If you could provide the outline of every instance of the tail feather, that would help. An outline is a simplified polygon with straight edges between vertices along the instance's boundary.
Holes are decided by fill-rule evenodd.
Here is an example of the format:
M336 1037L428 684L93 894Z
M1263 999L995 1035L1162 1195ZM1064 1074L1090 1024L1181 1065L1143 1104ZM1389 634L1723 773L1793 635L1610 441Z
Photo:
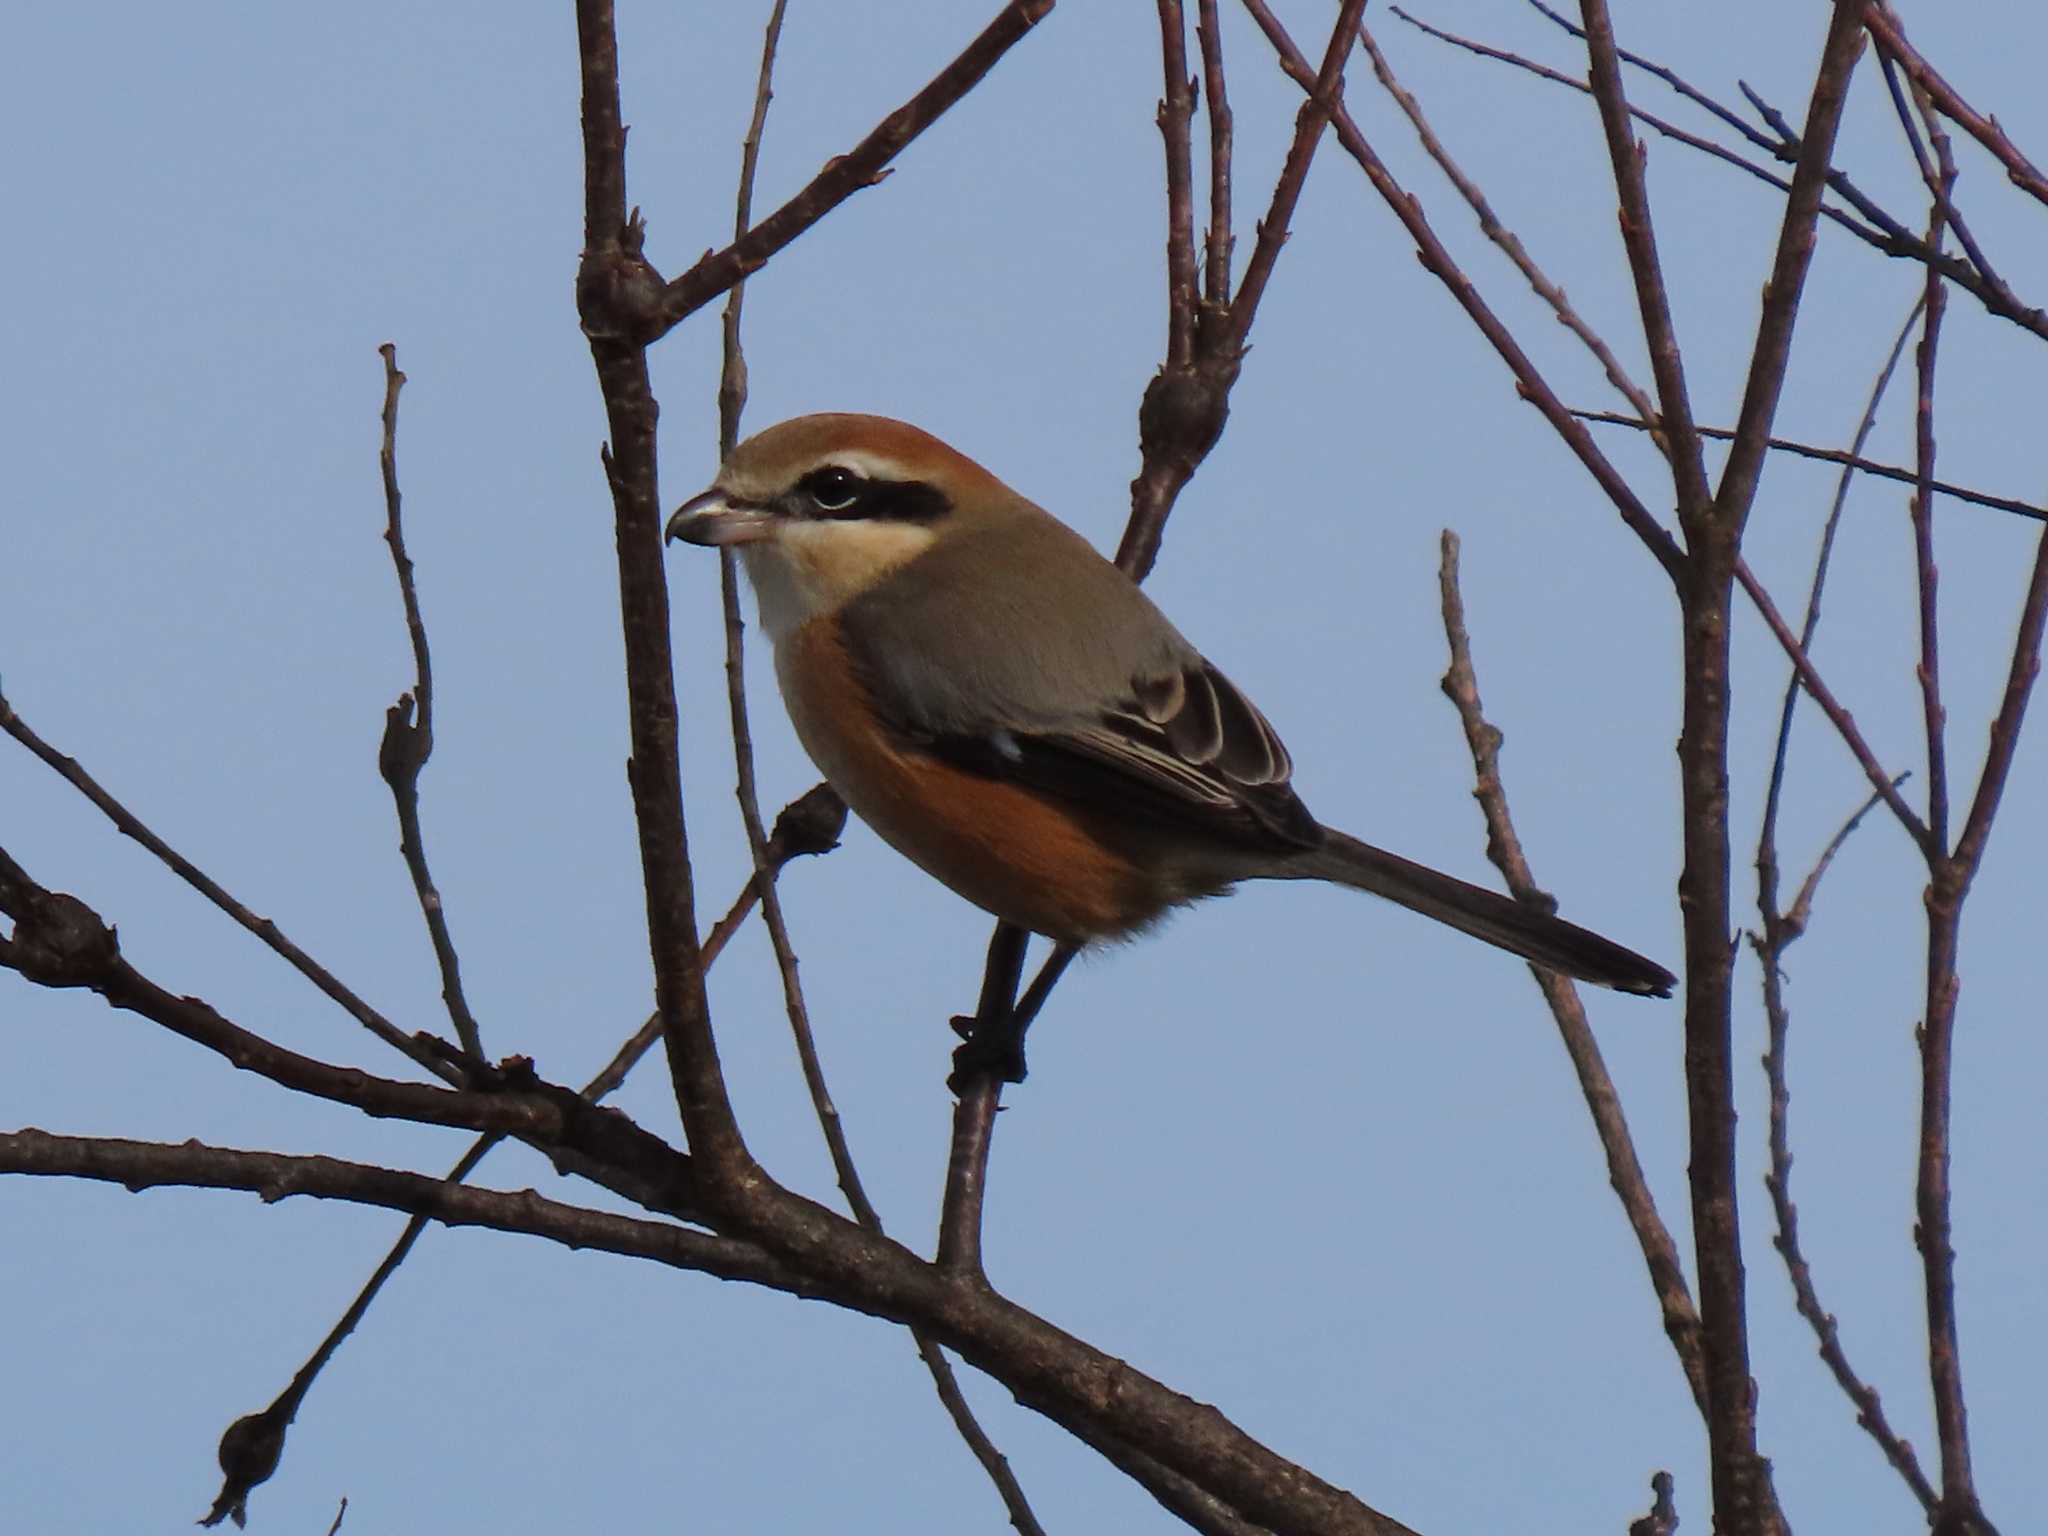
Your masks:
M1606 938L1547 913L1536 906L1441 873L1326 827L1324 844L1293 859L1275 873L1286 877L1324 879L1374 894L1545 967L1583 981L1638 995L1668 997L1677 979L1662 966Z

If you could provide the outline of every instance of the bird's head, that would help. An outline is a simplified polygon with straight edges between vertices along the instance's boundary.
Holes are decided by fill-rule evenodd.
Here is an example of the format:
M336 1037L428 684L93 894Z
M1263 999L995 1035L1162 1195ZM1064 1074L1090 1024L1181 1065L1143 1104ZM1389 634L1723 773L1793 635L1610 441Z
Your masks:
M916 427L888 418L850 414L802 416L767 429L737 446L706 491L683 504L666 525L668 539L740 550L761 600L764 622L775 636L842 605L939 542L1027 504L982 467Z

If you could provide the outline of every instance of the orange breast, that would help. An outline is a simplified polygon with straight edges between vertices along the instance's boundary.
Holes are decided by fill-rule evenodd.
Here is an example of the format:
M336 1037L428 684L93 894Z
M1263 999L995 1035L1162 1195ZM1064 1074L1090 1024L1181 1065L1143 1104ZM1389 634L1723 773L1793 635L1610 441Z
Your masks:
M964 898L1005 920L1065 942L1082 943L1127 932L1156 916L1168 901L1145 871L1104 843L1102 819L1014 784L986 779L939 760L880 724L833 616L808 623L777 647L776 664L784 699L800 739L826 778L861 818L896 849Z

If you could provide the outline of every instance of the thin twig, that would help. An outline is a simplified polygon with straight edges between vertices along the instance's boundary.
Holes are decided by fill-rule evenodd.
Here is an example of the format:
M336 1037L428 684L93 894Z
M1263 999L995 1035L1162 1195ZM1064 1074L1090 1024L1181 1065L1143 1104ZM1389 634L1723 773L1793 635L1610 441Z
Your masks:
M1770 596L1743 559L1737 558L1736 578L1793 665L1803 687L1837 731L1888 808L1923 850L1930 846L1930 835L1924 821L1897 793L1894 776L1881 766L1849 711L1835 697Z
M2013 184L2044 203L2048 203L2048 178L2011 141L1994 118L1976 112L1905 38L1899 18L1888 6L1873 6L1866 20L1870 34L1885 55L1902 66L1942 113L1962 127L2000 162Z
M1590 83L1515 52L1437 27L1397 5L1388 7L1391 14L1422 33L1462 51L1505 64L1550 83L1591 95ZM1631 102L1629 116L1666 138L1721 161L1783 192L1789 192L1790 182L1719 143L1696 134ZM1749 140L1753 145L1776 158L1790 158L1782 142L1762 134L1722 104L1681 80L1673 71L1622 49L1619 57L1663 79ZM1839 209L1827 208L1823 213L1862 237L1879 243L1896 229L1900 235L1908 233L1885 214L1875 229L1865 228ZM1581 29L1545 6L1534 7L1576 38L1584 38Z
M1765 1179L1777 1226L1774 1245L1784 1261L1798 1311L1814 1331L1820 1356L1856 1411L1857 1421L1926 1509L1933 1510L1937 1498L1910 1445L1891 1428L1877 1391L1853 1368L1841 1339L1837 1318L1824 1307L1800 1241L1797 1207L1791 1196L1788 1059L1790 1015L1784 992L1783 962L1786 951L1806 930L1820 881L1842 845L1879 798L1874 792L1831 838L1802 883L1790 909L1781 913L1776 909L1775 854L1769 856L1768 890L1760 891L1761 932L1750 936L1760 962L1768 1036L1764 1064L1769 1095L1768 1151L1770 1167ZM1759 851L1760 877L1767 866L1767 856Z
M1879 50L1878 60L1896 115L1931 199L1937 220L1931 215L1927 244L1939 252L1942 245L1941 228L1952 230L1970 262L1991 282L2002 284L1953 200L1956 169L1947 136L1929 99L1916 83L1901 84L1901 73L1892 57ZM1936 156L1931 160L1914 121L1916 111L1923 121L1930 139L1936 143Z
M1433 131L1415 97L1399 82L1370 32L1361 28L1359 40L1373 64L1375 75L1409 119L1423 147L1471 207L1483 232L1508 258L1534 290L1601 365L1609 381L1637 411L1639 421L1653 433L1657 431L1657 411L1646 393L1632 380L1608 345L1573 308L1563 291L1536 264L1518 237L1502 223L1483 193L1450 155Z
M137 842L179 877L285 961L380 1040L445 1081L459 1082L463 1071L450 1059L451 1047L428 1036L404 1033L287 937L272 919L257 916L193 863L174 850L110 793L75 759L53 748L24 721L4 696L0 694L0 727L87 798L120 832Z
M429 647L415 582L414 567L404 541L395 449L398 398L407 376L397 368L393 343L378 347L386 370L379 459L387 516L384 536L394 565L415 666L415 685L389 708L378 757L380 773L392 793L400 829L401 849L429 934L441 978L444 1003L462 1049L473 1058L484 1057L479 1027L467 1002L461 980L459 958L448 926L442 897L430 873L419 813L418 779L433 749L433 685Z
M2048 529L2036 545L2036 555L2023 601L2008 675L1999 710L1990 727L1988 752L1971 805L1953 855L1965 879L1973 880L1983 858L1989 835L2016 752L2031 691L2040 669L2044 619L2048 619Z
M1589 82L1600 117L1618 197L1620 229L1660 407L1659 425L1676 492L1679 522L1693 537L1708 514L1711 494L1657 244L1645 173L1646 151L1633 134L1612 24L1605 0L1582 0L1583 32L1589 58Z
M1859 454L1875 427L1879 407L1924 303L1924 296L1917 296L1880 368L1848 450L1841 458L1843 466L1820 538L1798 643L1809 656L1821 616L1821 605L1835 541L1856 469L1866 467ZM1781 706L1759 837L1757 864L1760 879L1759 904L1767 929L1777 912L1778 862L1776 844L1777 821L1789 762L1789 746L1801 680L1796 668L1789 672ZM1721 436L1711 429L1702 429L1707 435Z
M1855 453L1817 446L1778 437L1767 438L1767 448L1852 469L1877 477L1909 485L1918 484L1917 471L1867 459ZM2048 507L1982 492L1950 482L1935 479L1928 482L1930 490L1960 501L2048 522ZM1583 421L1645 430L1643 422L1635 418L1610 412L1574 409L1571 414ZM1703 426L1698 429L1703 437L1721 441L1731 440L1734 434L1730 430ZM1920 313L1916 299L1915 318Z
M1160 31L1164 87L1156 121L1165 149L1165 180L1167 199L1167 296L1168 302L1167 367L1183 367L1192 362L1198 301L1193 212L1191 122L1195 96L1188 70L1185 19L1180 0L1156 0Z
M1767 147L1737 114L1688 82L1674 71L1628 49L1617 48L1616 53L1621 62L1653 76L1680 96L1763 147ZM1531 7L1580 43L1588 41L1585 30L1563 13L1537 0L1527 0Z
M380 1291L406 1260L432 1218L416 1212L338 1320L280 1394L265 1410L234 1421L223 1435L220 1457L228 1479L215 1505L212 1523L246 1509L247 1494L274 1474L282 1454L288 1429L323 1368L363 1319ZM817 821L806 804L819 794L816 789L787 809L778 820L771 880L792 857L826 851L836 840L836 831ZM595 1105L621 1085L634 1066L659 1038L660 1018L657 1012L623 1044L613 1058L581 1091L581 1097ZM735 901L702 944L703 963L708 971L755 904L763 883L758 875L749 877ZM463 1183L504 1137L488 1132L472 1144L444 1178L450 1183ZM247 1455L242 1444L260 1430L262 1455Z
M1920 649L1917 677L1922 698L1928 773L1928 824L1932 845L1944 851L1949 847L1949 787L1939 648L1938 571L1935 561L1932 488L1936 455L1935 394L1938 351L1947 293L1939 275L1929 270L1923 290L1921 338L1916 350L1915 483L1911 509ZM1936 152L1937 165L1929 168L1914 141L1931 189L1927 241L1938 248L1951 218L1955 168L1950 144L1930 108L1925 115ZM1902 114L1909 137L1912 129L1910 114Z
M1283 248L1315 153L1325 136L1333 105L1343 100L1345 62L1355 38L1362 35L1363 3L1342 5L1317 75L1315 89L1297 111L1294 134L1266 212L1258 225L1256 243L1244 277L1231 301L1226 338L1220 349L1228 355L1241 358L1262 299Z
M199 997L175 995L123 959L114 930L81 899L44 888L0 848L0 912L13 919L14 932L0 942L0 965L43 987L91 989L116 1009L135 1014L220 1056L236 1069L254 1072L286 1089L343 1104L372 1117L512 1134L546 1151L558 1162L652 1208L695 1219L699 1206L693 1162L621 1115L589 1116L570 1091L539 1079L522 1059L489 1070L478 1064L469 1070L482 1086L460 1089L388 1079L290 1051L234 1023Z
M1417 244L1423 266L1441 281L1513 373L1519 394L1536 406L1613 503L1619 515L1675 583L1684 561L1678 546L1595 443L1583 424L1575 420L1501 319L1489 307L1430 226L1418 200L1397 182L1340 102L1333 105L1332 122L1341 143ZM1289 35L1263 0L1242 1L1273 47L1284 71L1304 91L1318 91L1318 79Z
M1876 1391L1854 1369L1841 1342L1837 1322L1824 1306L1799 1240L1796 1205L1792 1201L1788 1071L1790 1012L1785 996L1783 966L1786 949L1806 930L1819 882L1848 834L1879 798L1876 792L1831 840L1802 882L1789 911L1780 909L1777 823L1788 766L1791 734L1801 685L1796 670L1789 675L1783 697L1756 856L1761 932L1750 936L1759 958L1768 1040L1764 1063L1769 1094L1767 1187L1777 1224L1774 1244L1786 1266L1798 1311L1814 1330L1821 1357L1857 1412L1857 1420L1924 1505L1931 1508L1934 1496L1909 1445L1891 1429ZM1809 653L1817 632L1834 541L1856 469L1845 463L1819 540L1799 642ZM1858 454L1875 426L1879 407L1925 302L1918 295L1879 370L1851 443L1850 456Z
M1228 101L1217 0L1198 0L1197 38L1203 69L1205 117L1209 131L1209 216L1205 252L1203 301L1212 308L1229 302L1234 244L1232 209L1232 175L1234 152L1234 120Z
M1053 9L1055 0L1011 0L950 64L846 153L833 157L811 182L732 244L703 256L683 274L640 297L643 311L633 321L642 342L651 342L740 281L857 192L881 182L897 155L968 93ZM618 212L623 219L625 204L621 195ZM623 168L617 178L623 188Z
M1917 235L1883 209L1840 170L1829 169L1827 183L1861 218L1825 204L1820 214L1883 255L1931 266L1978 299L1986 311L2048 340L2048 311L2025 303L2003 283L1987 278L1961 259L1932 250ZM1464 51L1500 62L1549 82L1590 94L1588 83L1513 52L1437 28L1397 6L1389 6L1391 13L1429 36ZM1717 159L1787 194L1792 183L1724 146L1632 105L1630 115L1662 136ZM1706 104L1713 113L1775 159L1792 162L1799 154L1799 137L1785 124L1778 139L1765 135L1695 88L1682 86L1683 93ZM1743 89L1770 121L1784 122L1744 85ZM1646 60L1634 60L1663 79L1675 75Z
M1659 1213L1639 1160L1622 1106L1574 984L1556 973L1533 965L1530 971L1545 997L1578 1080L1607 1162L1609 1178L1644 1257L1665 1330L1702 1412L1708 1398L1699 1319L1674 1240ZM1440 603L1451 660L1440 686L1458 711L1475 768L1474 796L1486 821L1488 858L1500 870L1513 894L1525 900L1539 892L1511 818L1497 759L1503 736L1485 717L1479 695L1459 584L1459 539L1447 529L1440 536Z

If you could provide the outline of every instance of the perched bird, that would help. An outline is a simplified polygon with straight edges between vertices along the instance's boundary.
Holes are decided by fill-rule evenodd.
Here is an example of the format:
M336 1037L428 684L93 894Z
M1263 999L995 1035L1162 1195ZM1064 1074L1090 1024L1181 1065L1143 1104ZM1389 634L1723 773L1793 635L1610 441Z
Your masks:
M1290 755L1261 712L1169 622L1134 582L1067 526L928 433L886 417L822 413L780 423L737 446L708 490L684 504L668 523L668 537L740 550L772 642L779 686L800 741L834 789L884 840L961 896L1004 920L1075 948L1137 933L1169 910L1251 879L1318 879L1371 892L1545 967L1625 992L1666 997L1676 979L1657 963L1529 904L1442 874L1320 824L1291 787Z

